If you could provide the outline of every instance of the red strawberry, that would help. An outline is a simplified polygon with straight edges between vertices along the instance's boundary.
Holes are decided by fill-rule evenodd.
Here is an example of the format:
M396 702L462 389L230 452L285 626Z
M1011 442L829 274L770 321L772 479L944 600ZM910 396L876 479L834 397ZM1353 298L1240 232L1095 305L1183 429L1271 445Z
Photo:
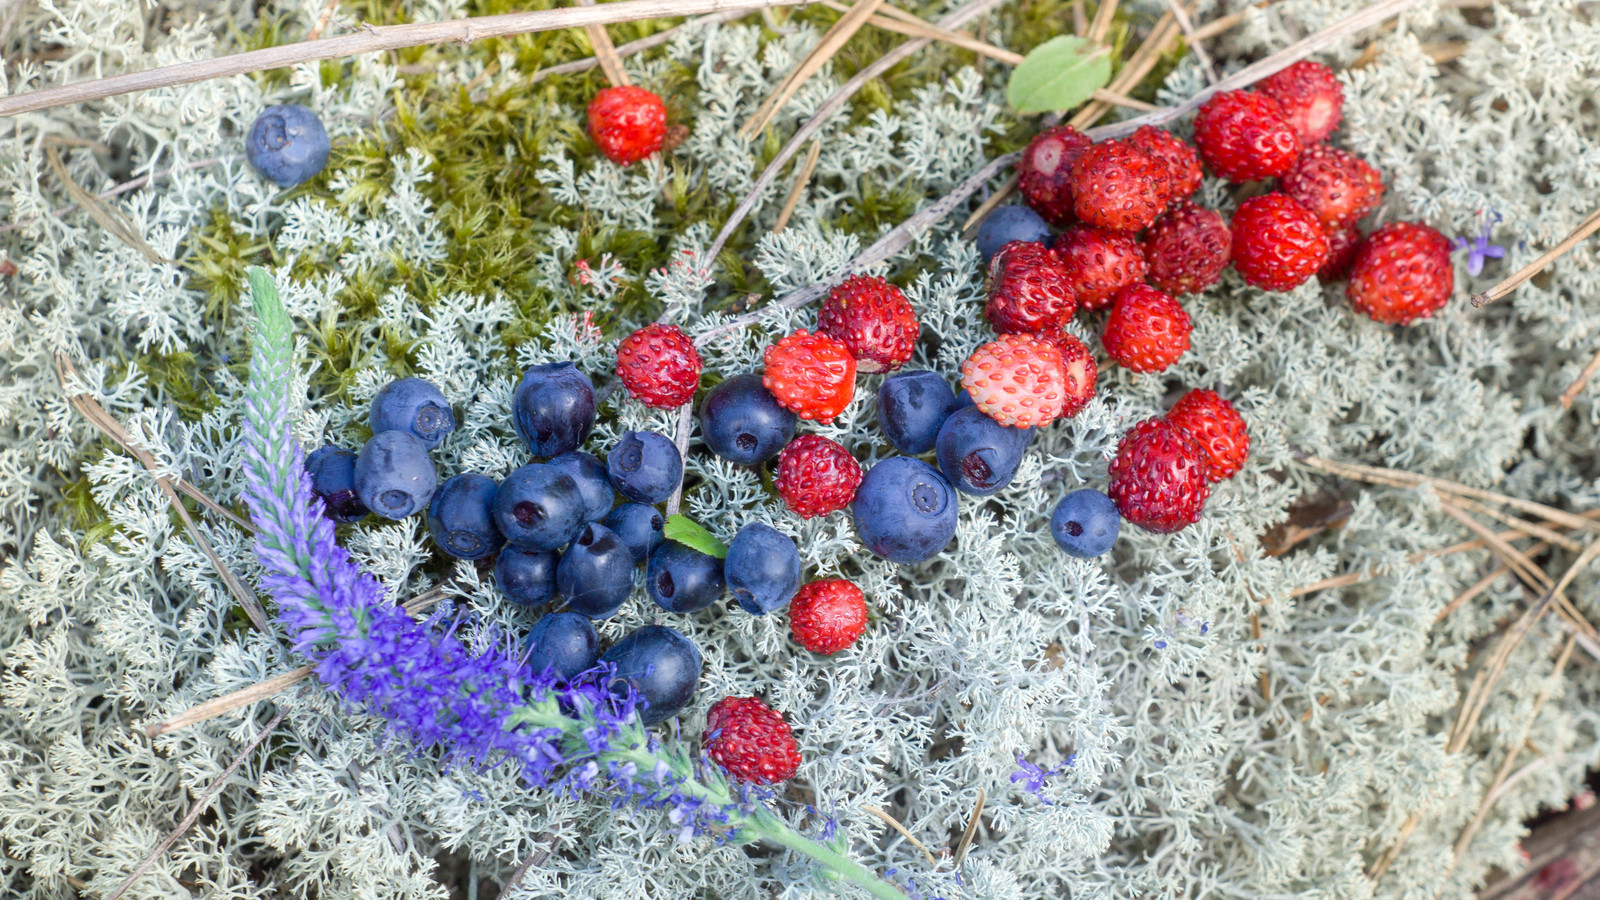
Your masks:
M1088 310L1099 310L1109 306L1115 293L1123 287L1143 280L1147 270L1146 259L1138 244L1131 236L1083 225L1076 225L1069 228L1056 238L1053 247L1068 275L1068 282L1079 305Z
M1232 477L1242 468L1248 456L1249 440L1246 423L1231 403L1212 390L1196 389L1186 393L1167 414L1167 420L1196 444L1203 453L1207 480L1216 482Z
M1229 91L1214 96L1200 110L1195 121L1195 140L1201 157L1213 173L1234 183L1282 176L1290 167L1303 148L1294 131L1284 119L1276 101L1263 95L1241 91Z
M1360 158L1340 149L1318 144L1306 148L1291 169L1281 180L1279 190L1310 210L1330 232L1352 225L1378 206L1384 194L1384 187L1378 171Z
M1074 205L1070 175L1073 163L1093 142L1072 126L1058 126L1046 130L1035 137L1024 150L1017 164L1018 187L1028 205L1048 221L1060 227L1072 222Z
M1427 318L1446 304L1453 291L1454 281L1450 242L1434 228L1418 223L1398 222L1384 225L1370 235L1357 251L1346 289L1347 296L1356 308L1380 323L1406 325L1419 318Z
M1202 452L1196 444L1165 419L1149 419L1137 423L1122 439L1109 469L1108 493L1125 520L1153 533L1172 533L1198 521L1209 495Z
M811 334L801 329L765 349L763 384L780 405L801 417L828 424L847 407L853 396L856 369L854 357L843 343L823 334Z
M1270 97L1279 104L1283 116L1304 146L1325 140L1337 127L1342 117L1342 87L1331 69L1323 64L1309 61L1299 61L1262 80L1255 86L1258 92Z
M863 478L862 469L848 450L838 443L821 435L807 434L794 438L781 452L774 483L790 510L803 518L825 515L844 508L853 501Z
M1151 223L1165 206L1169 197L1167 165L1125 142L1109 140L1091 146L1073 163L1071 175L1075 214L1085 223L1111 231L1136 232Z
M774 784L787 780L795 774L801 759L790 728L781 716L754 697L727 697L713 704L707 714L706 730L702 736L702 748L734 778L758 784Z
M1357 227L1353 226L1328 233L1330 251L1328 261L1317 271L1317 277L1323 284L1346 280L1364 237Z
M1288 291L1302 284L1314 275L1328 259L1329 245L1325 230L1313 214L1291 198L1281 193L1272 192L1245 200L1234 214L1232 225L1232 263L1247 283L1267 290Z
M1060 259L1052 250L1037 242L1012 241L996 252L989 265L990 296L984 312L992 326L1000 333L1033 333L1052 323L1072 317L1076 311L1077 302Z
M1119 292L1102 330L1102 346L1114 361L1135 372L1146 373L1162 371L1178 360L1189 347L1189 337L1192 327L1188 314L1176 300L1161 291L1143 284L1129 285Z
M920 325L910 304L898 287L877 276L851 276L830 292L818 315L818 332L842 341L856 358L858 371L866 373L894 371L910 360L920 330Z
M1231 255L1231 232L1219 212L1180 199L1143 234L1140 247L1149 265L1148 279L1153 285L1170 294L1198 293L1217 282Z
M1060 326L1051 326L1036 336L1054 345L1061 355L1065 383L1064 405L1059 417L1068 418L1077 415L1095 394L1097 380L1097 365L1092 354L1083 342L1062 330Z
M791 634L799 644L809 651L830 655L853 645L864 632L868 622L868 612L863 593L855 584L843 579L825 579L805 584L791 600L789 608Z
M969 396L982 411L1003 425L1023 428L1045 426L1063 414L1066 401L1065 373L1061 353L1053 343L1026 334L1005 334L976 350L962 365L962 383Z
M1129 143L1164 164L1168 174L1169 190L1169 203L1191 195L1202 186L1202 169L1200 160L1194 148L1170 132L1150 126L1142 126L1125 140Z
M674 409L690 401L697 389L702 367L702 361L691 339L678 326L658 324L649 325L631 334L620 343L617 352L617 372L623 385L634 398L652 408Z
M661 149L666 132L666 111L664 103L658 95L637 86L625 85L606 88L598 92L587 107L588 133L605 157L621 165L627 165L647 157Z

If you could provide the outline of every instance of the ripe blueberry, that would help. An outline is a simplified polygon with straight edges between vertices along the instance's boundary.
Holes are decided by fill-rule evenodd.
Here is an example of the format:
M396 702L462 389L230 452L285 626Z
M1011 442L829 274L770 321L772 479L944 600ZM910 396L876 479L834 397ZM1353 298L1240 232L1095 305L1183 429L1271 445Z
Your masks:
M264 109L252 125L245 141L248 160L261 174L284 188L290 188L306 181L318 174L327 164L331 149L329 137L318 116L308 108L300 105L281 105Z
M462 473L447 479L435 493L429 508L429 525L435 542L448 554L459 559L478 560L494 554L505 542L493 520L492 506L499 487L493 478L477 473Z
M907 371L886 378L876 394L879 427L891 445L903 454L918 455L933 449L940 427L956 408L957 403L954 392L942 376L930 371Z
M374 435L360 451L354 469L354 484L358 497L371 511L390 519L402 519L426 508L437 486L437 476L423 443L406 431L384 431Z
M370 425L374 433L391 430L408 432L418 439L429 450L435 449L456 426L452 409L441 391L433 384L423 379L412 377L390 382L377 392L371 404Z
M868 471L852 505L852 512L857 533L870 551L897 564L921 562L938 554L953 538L957 523L957 499L948 482L931 465L911 457L890 457L879 462Z
M1051 228L1039 214L1029 207L1018 205L999 206L988 214L979 226L975 236L975 243L986 266L997 251L1007 243L1017 241L1050 243L1052 233Z
M556 572L560 555L549 550L530 550L508 545L499 552L494 569L497 584L506 597L522 606L539 606L550 602L556 596Z
M725 576L734 598L744 610L755 615L763 615L787 604L801 586L801 560L794 541L771 526L763 523L753 523L741 529L729 546L724 565Z
M312 493L323 502L325 514L335 522L343 524L358 521L368 515L369 511L356 494L354 483L354 468L358 456L353 452L329 444L317 449L307 456L304 463L305 469L312 479Z
M513 425L535 457L553 457L576 449L587 436L595 421L597 409L592 381L569 361L533 366L526 371L514 394L513 403Z
M652 600L665 610L676 613L694 612L710 605L721 597L726 588L723 560L674 541L665 541L650 555L646 571L646 589Z
M702 654L689 639L674 629L658 625L648 625L635 630L617 642L603 654L602 660L616 666L610 686L613 692L621 695L629 685L646 705L639 718L647 726L662 722L684 707L693 696L702 666Z
M1058 503L1051 517L1051 533L1058 546L1071 556L1088 559L1099 556L1110 550L1117 538L1120 526L1120 515L1114 503L1105 493L1091 489L1083 489L1068 494Z
M602 523L614 532L631 550L635 564L645 562L661 543L664 536L664 517L655 507L644 504L630 502L618 506L605 517Z
M1006 487L1012 480L1025 450L1031 442L1034 429L1003 426L975 406L961 408L951 415L940 429L937 440L937 460L940 471L955 488L965 493L981 496L991 495Z
M683 460L675 444L664 436L654 432L629 431L624 433L607 457L607 471L618 492L631 501L648 504L662 503L670 497L682 479Z
M518 468L502 482L493 506L494 522L509 543L529 549L554 550L571 541L583 527L584 503L577 484L571 476L548 465L535 463Z
M599 524L587 524L563 554L557 568L557 585L559 593L566 598L570 609L591 618L604 619L616 613L626 601L633 588L634 564L631 551L613 532Z
M605 464L591 454L580 451L573 451L551 458L547 464L556 469L572 476L577 484L584 506L583 520L587 523L600 521L610 512L615 499L615 493L607 474Z
M525 639L527 667L536 673L551 672L561 681L569 681L592 668L599 659L599 638L590 619L578 613L564 611L545 615L536 622Z
M728 379L709 392L702 404L699 415L702 434L706 445L718 456L740 465L756 465L773 457L794 437L797 416L781 406L765 387L761 375L747 374Z

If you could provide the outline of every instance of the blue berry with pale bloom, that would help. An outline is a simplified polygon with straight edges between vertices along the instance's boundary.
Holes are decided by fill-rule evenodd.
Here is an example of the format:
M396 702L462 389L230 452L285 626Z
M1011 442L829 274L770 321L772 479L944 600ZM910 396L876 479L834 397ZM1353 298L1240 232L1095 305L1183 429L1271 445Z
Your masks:
M851 509L857 533L869 550L879 557L898 563L917 563L937 555L953 538L956 530L958 509L955 493L940 472L921 460L901 456L883 459L867 471Z
M615 671L609 686L616 693L623 694L630 685L646 706L640 714L641 721L648 726L664 721L687 705L694 693L702 668L702 655L694 643L675 629L658 625L646 625L632 632L616 643L603 654L602 661L613 664Z
M448 554L456 558L470 560L484 559L499 550L505 541L493 521L492 508L499 487L493 478L477 473L463 473L446 480L435 493L429 508L429 526L435 542Z
M569 681L594 667L599 658L599 637L590 619L578 613L565 611L545 615L534 624L525 641L528 668L536 672L550 672L563 682Z
M314 177L326 166L331 152L330 139L318 116L304 105L292 104L269 107L263 110L252 125L245 142L247 159L262 175L284 188L294 187Z
M513 396L513 426L535 457L550 458L577 449L593 427L598 410L592 382L569 361L533 366L526 371Z
M906 371L886 378L876 394L879 427L890 444L904 455L919 455L933 449L940 427L957 407L956 397L948 382L937 373L929 371Z
M722 596L726 589L723 560L673 540L662 543L650 556L646 571L646 590L653 601L664 610L675 613L689 613L708 607Z
M785 606L801 586L801 560L794 541L766 523L753 523L742 528L730 544L724 564L725 578L736 602L746 611L754 615L762 615Z
M980 224L975 236L975 243L986 266L1000 248L1011 241L1041 242L1048 243L1053 233L1052 229L1039 214L1029 207L1018 205L1008 205L995 208Z
M681 481L683 472L683 460L675 444L663 435L648 431L626 431L607 456L607 470L612 483L623 496L635 502L653 504L664 502L671 496Z
M603 619L615 614L627 600L633 586L634 565L631 551L612 531L597 523L587 524L564 552L557 567L557 590L567 601L569 609L590 618Z
M533 463L515 470L502 483L493 506L494 522L509 543L529 549L555 550L569 543L583 527L585 506L578 485L571 475L545 464Z
M615 493L604 464L594 455L580 451L573 451L551 458L547 464L572 476L576 482L584 504L584 522L599 522L610 512L615 501Z
M494 571L496 582L502 593L513 602L525 606L540 606L551 602L557 594L556 573L560 557L555 551L525 549L513 546L505 546L497 556Z
M427 508L437 487L437 475L426 448L416 437L406 431L384 431L374 435L361 450L354 467L353 480L357 496L371 511L387 518L400 520Z
M958 491L978 496L992 495L1010 484L1033 436L1033 429L1004 426L975 406L965 406L950 415L940 429L936 440L937 460L940 471Z
M451 406L440 390L430 382L420 378L410 377L390 382L377 392L372 402L369 423L374 433L391 430L409 432L429 450L435 449L456 426Z
M1058 546L1069 555L1080 558L1093 558L1108 552L1118 537L1121 519L1114 502L1104 493L1091 489L1083 489L1067 494L1056 506L1051 519L1051 534Z
M766 388L760 375L746 374L727 379L709 392L702 404L699 415L702 436L707 446L717 455L739 465L756 465L777 455L794 436L797 419L795 413L783 408Z
M604 519L602 523L614 532L631 550L635 564L644 563L663 541L665 520L660 511L647 504L629 502L616 507Z
M354 483L354 472L357 456L354 452L331 445L326 445L307 455L304 465L312 480L312 492L323 502L325 515L335 522L343 524L358 521L369 514L369 510L356 494Z

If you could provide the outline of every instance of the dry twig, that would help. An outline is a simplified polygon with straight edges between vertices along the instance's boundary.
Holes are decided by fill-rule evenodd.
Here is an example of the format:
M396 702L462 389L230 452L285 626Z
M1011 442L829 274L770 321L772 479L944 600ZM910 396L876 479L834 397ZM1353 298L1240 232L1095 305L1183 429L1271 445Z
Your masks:
M824 35L820 42L788 75L773 94L766 98L739 133L749 139L762 131L799 89L865 25L869 17L883 4L884 0L858 0Z
M600 24L590 24L585 26L585 32L594 51L594 55L603 71L606 78L612 86L630 86L631 81L622 63L621 58L604 25ZM575 0L580 6L591 7L595 5L595 0Z
M786 226L798 204L806 186L809 182L819 158L822 147L820 140L813 141L805 159L799 168L793 184L772 230L774 234L781 232Z
M924 844L909 832L900 822L883 810L874 806L863 806L864 811L878 818L903 836L924 854L931 868L937 868L937 860Z
M872 14L867 23L877 28L907 36L944 42L995 60L1004 64L1014 66L1022 61L1023 55L987 43L961 31L945 29L927 22L916 16L885 3L880 12ZM835 0L821 0L821 5L839 11L846 11L851 8Z
M1570 409L1579 394L1586 386L1600 368L1600 349L1595 354L1573 382L1563 392L1559 398L1559 402L1563 409Z
M1196 39L1194 27L1180 0L1167 0L1167 4L1192 51L1200 63L1208 84L1213 84L1218 80L1212 60L1202 44Z
M330 23L333 15L337 8L339 0L328 0L318 18L307 36L307 40L312 41L318 40Z
M737 20L750 14L753 10L747 9L735 9L697 17L652 35L615 47L618 57L627 57L669 43L681 30L697 26L716 24ZM595 56L539 69L528 77L528 85L552 76L582 72L601 66L600 60Z
M954 854L953 861L956 867L960 866L975 836L986 801L986 793L980 786L974 808Z
M1557 245L1487 291L1472 295L1473 306L1480 308L1499 300L1524 282L1536 275L1557 258L1600 229L1600 210L1596 210L1583 220L1571 234Z

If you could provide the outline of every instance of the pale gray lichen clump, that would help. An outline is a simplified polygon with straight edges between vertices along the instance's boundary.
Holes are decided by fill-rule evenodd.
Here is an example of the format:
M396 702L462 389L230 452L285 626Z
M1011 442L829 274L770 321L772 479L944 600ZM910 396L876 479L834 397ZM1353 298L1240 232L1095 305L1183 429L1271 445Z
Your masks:
M688 512L724 539L754 520L796 536L810 571L856 579L878 618L855 649L828 660L797 650L782 618L716 610L673 619L706 653L705 679L682 727L696 734L710 701L728 694L762 694L793 723L804 760L790 814L814 830L804 804L836 816L858 855L936 895L987 897L1465 897L1491 867L1516 869L1522 818L1569 798L1600 754L1596 667L1578 655L1528 731L1525 765L1453 871L1451 848L1546 685L1564 633L1550 618L1519 648L1464 753L1445 754L1446 734L1486 642L1528 599L1507 577L1435 626L1437 612L1494 564L1481 550L1410 562L1407 555L1467 539L1427 492L1351 487L1356 509L1344 529L1280 559L1263 558L1254 539L1322 478L1292 464L1292 450L1406 468L1580 510L1596 508L1597 388L1565 412L1555 401L1600 342L1600 268L1592 245L1580 246L1498 306L1475 312L1465 298L1540 254L1592 210L1600 181L1600 117L1592 97L1600 30L1578 4L1513 3L1475 11L1425 3L1404 16L1367 67L1344 71L1346 123L1336 138L1380 167L1390 185L1382 220L1423 219L1449 235L1474 235L1491 207L1509 256L1472 280L1458 262L1456 299L1435 318L1405 330L1378 326L1314 283L1284 295L1247 289L1234 274L1189 306L1194 348L1162 378L1103 369L1101 398L1036 441L1013 485L985 504L965 499L957 542L933 563L905 570L864 556L844 515L801 522L777 505L756 474L695 453ZM150 741L136 728L301 664L227 612L234 602L139 463L104 446L55 385L53 354L71 355L94 393L166 467L229 503L238 499L241 382L221 363L246 345L246 306L215 316L179 265L152 262L79 214L46 215L67 201L44 163L50 134L135 146L138 166L179 171L114 201L158 255L169 257L220 208L251 241L272 241L297 264L278 279L301 334L332 326L349 278L373 267L434 265L446 244L420 183L433 177L425 153L397 155L385 196L341 203L356 173L333 172L329 193L289 200L245 167L238 138L261 105L292 100L317 109L336 143L384 126L400 78L388 58L367 57L334 90L308 65L283 80L221 79L0 121L2 253L20 269L0 285L0 893L29 899L108 894L271 715L265 703ZM274 699L289 716L130 897L442 897L476 879L497 883L529 855L560 845L525 874L513 897L807 897L827 894L806 861L702 840L679 845L656 817L525 790L510 770L441 772L435 760L372 743L381 728L312 686ZM367 399L396 372L395 347L458 406L462 427L435 453L441 472L505 473L525 460L506 415L517 372L529 363L568 358L603 381L615 347L584 321L565 318L508 352L515 297L450 296L427 306L398 289L378 299L345 402L308 394L303 373L302 442L359 443ZM784 232L763 239L753 259L777 293L836 276L864 241L833 226L864 189L944 191L986 161L986 137L1006 125L1002 73L991 63L919 88L893 111L829 126L814 181ZM1048 539L1047 512L1062 492L1103 482L1107 457L1130 422L1164 409L1177 386L1227 386L1252 426L1253 463L1216 491L1200 524L1170 538L1126 530L1113 564L1066 559ZM757 147L736 130L817 37L809 28L763 44L748 23L685 31L662 51L627 60L636 81L649 87L677 65L693 71L702 107L674 160L721 191L741 195L759 172ZM108 0L65 0L24 10L19 28L62 52L0 67L7 92L229 51L253 4L177 3L166 27L147 31L136 5ZM956 235L960 212L892 263L922 267L907 291L929 335L913 364L949 373L988 334L976 251ZM638 279L693 334L725 321L701 308L725 297L703 258L713 225L698 223L677 235L678 262L657 273L633 272L627 259L590 259L590 283L574 277L581 235L556 225L536 264L552 291L604 311L619 272ZM527 163L558 197L600 224L648 228L667 172L649 163L624 169L555 152ZM436 555L419 519L355 527L344 542L396 595L411 596L440 580ZM1358 7L1347 0L1280 0L1215 46L1263 56ZM218 403L189 419L127 359L145 352L196 354ZM717 376L752 370L773 337L814 322L805 309L713 342L704 357ZM953 844L983 790L985 818L956 884L863 808L887 808L932 848ZM531 621L462 564L449 593L479 616L478 638ZM884 453L869 402L879 378L863 377L855 404L826 429L867 464ZM608 398L591 448L602 452L623 429L674 427L617 391ZM242 532L202 520L221 557L250 583L259 571ZM85 533L56 498L82 477L107 518ZM63 147L73 178L96 191L113 185L101 155ZM777 119L781 135L817 106L838 81L824 72ZM1373 884L1363 873L1415 811L1421 818L1389 873ZM1383 566L1394 573L1344 590L1294 595L1325 576ZM1177 102L1205 84L1192 57L1171 73L1159 102ZM285 34L303 34L325 3L280 4ZM1012 780L1020 757L1051 770L1037 797ZM657 617L641 591L604 638ZM1590 620L1600 619L1592 572L1567 591ZM1442 71L1423 44L1466 39L1465 55ZM788 183L782 178L750 226L770 231ZM1344 41L1323 58L1339 70L1357 60L1365 41ZM413 3L418 20L459 14L460 3ZM468 84L482 68L464 57L439 76ZM1209 181L1201 199L1231 212L1231 188ZM547 114L580 129L582 109L552 107Z

